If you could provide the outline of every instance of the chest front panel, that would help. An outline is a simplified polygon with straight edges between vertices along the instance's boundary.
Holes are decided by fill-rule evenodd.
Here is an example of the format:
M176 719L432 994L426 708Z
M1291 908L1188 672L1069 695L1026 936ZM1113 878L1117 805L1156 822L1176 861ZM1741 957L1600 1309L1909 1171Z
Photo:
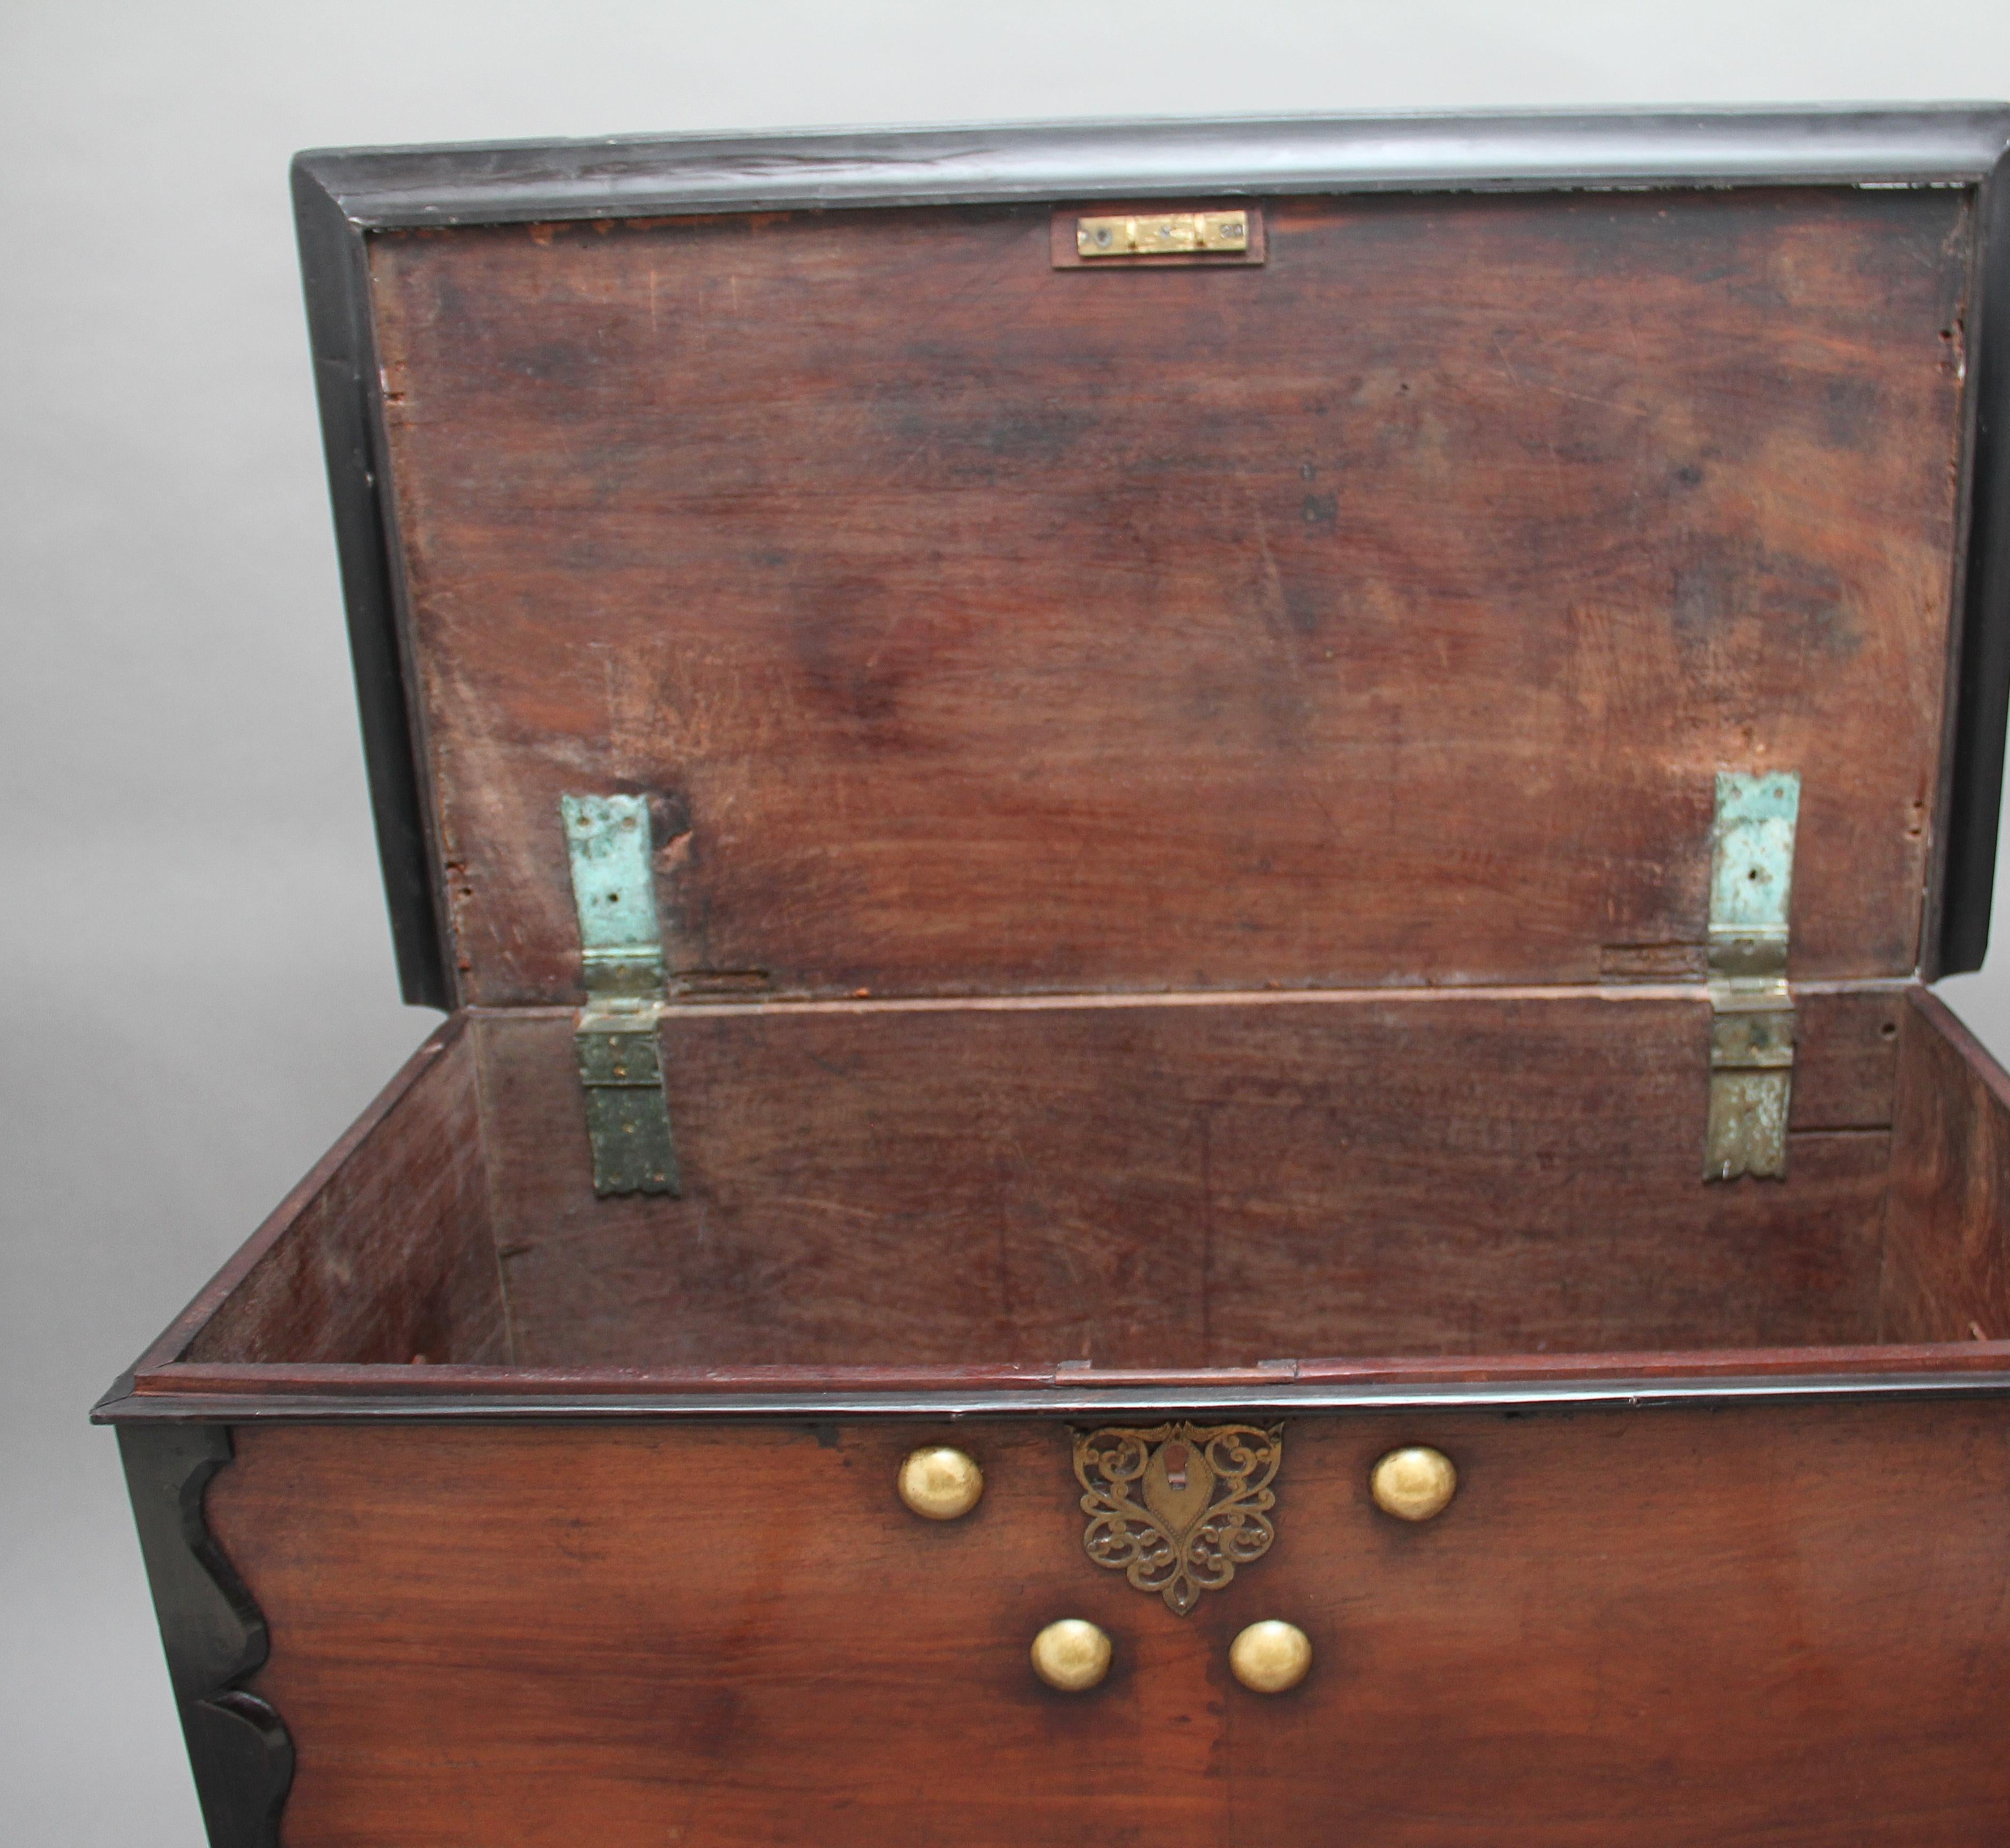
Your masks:
M300 1750L285 1826L289 1848L471 1847L734 1847L836 1839L918 1848L1163 1840L1302 1848L1357 1839L1387 1848L1685 1848L1701 1839L1807 1848L1976 1848L2010 1814L2010 1768L1990 1742L2009 1686L2002 1640L2010 1435L1999 1406L1884 1404L1703 1412L1361 1416L1287 1421L1270 1549L1184 1616L1088 1559L1068 1430L1062 1424L250 1430L210 1494L211 1523L270 1622L273 1654L257 1686L286 1716ZM964 1445L985 1469L984 1498L961 1520L920 1520L895 1495L900 1459L917 1443ZM1434 1520L1395 1521L1373 1505L1368 1478L1379 1455L1404 1443L1433 1444L1457 1461L1458 1494ZM1042 1686L1027 1653L1040 1627L1064 1615L1092 1619L1114 1642L1108 1679L1074 1695ZM1270 1618L1295 1623L1312 1641L1312 1673L1289 1693L1255 1694L1229 1672L1231 1639Z

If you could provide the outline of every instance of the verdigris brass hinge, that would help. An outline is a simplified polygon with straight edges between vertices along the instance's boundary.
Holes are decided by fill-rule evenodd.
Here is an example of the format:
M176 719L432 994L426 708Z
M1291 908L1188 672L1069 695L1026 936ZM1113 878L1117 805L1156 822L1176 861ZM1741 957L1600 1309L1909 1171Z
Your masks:
M1797 773L1717 773L1708 940L1709 982L1713 1011L1705 1178L1728 1182L1742 1175L1784 1178L1795 1043L1795 1014L1787 979L1789 907L1800 784Z
M565 795L560 800L581 936L587 1004L576 1018L575 1048L584 1093L596 1195L680 1192L680 1186L664 1087L658 1029L665 1010L665 965L655 894L651 833L646 799L635 795Z

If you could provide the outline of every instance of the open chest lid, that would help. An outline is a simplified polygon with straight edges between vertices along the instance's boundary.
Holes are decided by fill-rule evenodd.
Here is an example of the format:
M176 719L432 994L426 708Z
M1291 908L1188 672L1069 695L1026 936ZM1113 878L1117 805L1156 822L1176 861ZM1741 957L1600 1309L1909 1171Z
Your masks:
M1794 978L1844 983L1976 967L1987 940L2010 636L2010 190L2001 177L2010 111L1372 119L614 141L304 155L295 179L316 361L378 827L407 998L445 1007L577 1002L584 987L565 798L643 798L673 993L885 996L1691 979L1704 972L1718 774L1799 777L1791 922Z

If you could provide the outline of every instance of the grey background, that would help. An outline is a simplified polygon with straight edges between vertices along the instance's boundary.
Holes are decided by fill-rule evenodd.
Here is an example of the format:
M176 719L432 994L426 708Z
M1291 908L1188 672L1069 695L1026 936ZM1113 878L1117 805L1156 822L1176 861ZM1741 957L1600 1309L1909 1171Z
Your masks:
M4 0L0 9L0 296L7 439L0 454L0 1506L8 1556L0 1580L0 1832L20 1848L194 1848L201 1833L108 1434L84 1425L89 1403L343 1128L431 1023L399 1006L368 819L287 212L286 160L300 145L897 121L1603 102L1938 98L2010 96L2010 10L1997 0L1939 5L1558 0L1550 5L1068 4L568 4ZM2010 896L1998 883L2005 950L1994 972L1947 984L1948 997L1999 1052L2010 1051Z

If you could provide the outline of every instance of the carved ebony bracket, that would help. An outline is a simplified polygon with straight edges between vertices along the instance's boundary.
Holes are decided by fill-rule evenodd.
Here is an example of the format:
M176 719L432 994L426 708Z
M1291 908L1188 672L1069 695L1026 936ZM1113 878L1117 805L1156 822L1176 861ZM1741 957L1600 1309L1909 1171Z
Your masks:
M233 1455L229 1429L223 1425L122 1425L118 1434L140 1543L211 1848L278 1848L279 1818L295 1769L293 1743L273 1708L240 1685L265 1663L269 1650L266 1624L248 1592L208 1532L202 1505L207 1484Z

